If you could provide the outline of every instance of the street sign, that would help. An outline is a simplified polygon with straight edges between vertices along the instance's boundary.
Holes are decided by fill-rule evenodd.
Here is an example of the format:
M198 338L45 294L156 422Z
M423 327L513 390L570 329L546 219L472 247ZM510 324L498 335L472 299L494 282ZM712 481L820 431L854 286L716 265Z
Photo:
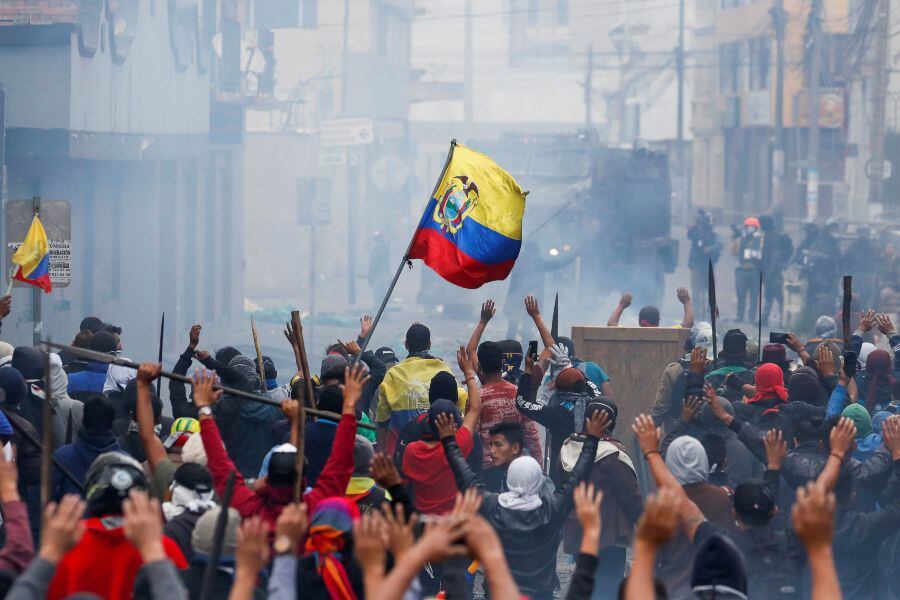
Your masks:
M318 164L324 167L345 165L347 162L347 154L343 151L330 151L318 153Z
M867 178L874 181L877 177L877 163L872 160L874 159L869 159L865 165L865 171ZM881 176L883 180L890 179L892 174L892 163L888 160L884 160L882 164L882 169Z
M334 147L371 144L374 140L374 125L372 119L366 118L354 118L352 119L340 119L321 122L320 130L320 142L323 147Z
M71 282L71 210L68 201L42 199L40 203L40 215L43 226L49 239L50 251L50 277L53 287L67 287ZM5 222L6 256L4 278L8 276L12 266L12 256L24 240L33 218L32 200L8 201L5 208ZM15 286L26 286L26 284L16 281Z

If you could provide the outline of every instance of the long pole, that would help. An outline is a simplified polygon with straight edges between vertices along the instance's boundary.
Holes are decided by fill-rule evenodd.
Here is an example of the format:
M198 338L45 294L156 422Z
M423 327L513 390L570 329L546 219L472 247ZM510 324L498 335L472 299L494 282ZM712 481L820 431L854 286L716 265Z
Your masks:
M39 342L49 348L66 350L77 356L93 361L125 367L136 370L140 368L140 364L123 358L82 348L55 343L48 341ZM219 384L214 384L212 389L219 390L226 394L272 406L281 407L280 402L267 397ZM161 369L160 376L166 378L181 382L193 386L193 379L187 376L167 371ZM314 409L307 409L308 413L314 416L337 421L342 417L336 413ZM375 430L375 426L367 423L358 422L358 427Z
M164 332L165 330L165 313L163 311L160 325L159 342L158 357L158 361L161 365L163 361ZM156 385L156 393L158 397L160 397L161 387L161 378L157 378Z
M53 441L52 422L53 418L52 397L52 388L49 383L51 368L49 352L44 352L45 361L44 368L45 399L42 405L42 433L41 472L40 500L43 511L52 498L52 465Z
M41 342L42 334L42 297L43 291L36 286L32 286L32 303L33 325L33 346L37 346ZM33 196L32 205L34 215L39 217L41 209L41 196Z
M716 324L717 316L717 307L716 288L713 264L711 258L708 263L708 297L710 313L710 320L712 332L712 337L713 359L717 359L718 352Z
M297 451L295 459L295 468L297 475L294 491L294 501L301 501L303 486L303 475L305 455L305 432L307 404L314 409L316 405L308 364L308 356L306 351L301 319L299 311L295 310L291 312L292 323L297 341L300 369L304 379L305 398L299 404L298 421L296 425L297 431Z
M215 524L212 550L204 570L200 595L200 600L206 600L210 597L216 572L222 551L228 518L228 513L235 485L235 473L230 472L226 481L226 486Z
M777 0L770 12L773 20L776 44L775 117L775 128L771 161L772 169L771 195L770 204L780 203L783 199L783 186L785 173L784 120L784 83L785 61L785 31L787 15L784 8L784 0Z
M760 270L759 277L758 304L758 327L757 350L757 363L759 363L761 356L762 342L761 344L762 336L762 328L763 306L763 272Z
M372 337L395 287L404 267L408 264L411 266L409 255L415 237L414 233L401 260L376 314L373 321L372 327L367 337L363 340L358 357L362 356L371 341ZM457 142L455 139L451 140L450 149L444 166L432 192L432 197L436 196L439 187L445 176L453 155Z
M808 127L807 185L806 201L807 207L807 218L814 219L818 217L818 199L819 177L818 173L820 92L821 48L821 0L812 0L808 20L808 25L811 35L811 41L809 49L809 62Z
M684 79L685 67L684 63L685 45L685 0L679 1L678 46L676 54L677 88L677 101L676 158L679 172L678 179L678 199L686 221L689 210L686 188L687 178L684 149Z
M463 106L464 128L464 134L467 140L472 135L474 115L474 74L473 27L472 0L465 0L464 41L464 101Z
M264 393L268 391L265 376L265 368L260 346L259 339L254 317L251 313L250 319L252 339L257 359L257 365L260 378L260 385L259 390Z
M44 445L28 430L23 427L18 421L21 417L1 407L0 411L4 414L14 430L21 435L24 440L38 450L43 455L43 451ZM56 467L62 475L80 491L84 491L83 485L81 479L76 477L60 462L52 456L52 450L50 453L50 459L54 467Z

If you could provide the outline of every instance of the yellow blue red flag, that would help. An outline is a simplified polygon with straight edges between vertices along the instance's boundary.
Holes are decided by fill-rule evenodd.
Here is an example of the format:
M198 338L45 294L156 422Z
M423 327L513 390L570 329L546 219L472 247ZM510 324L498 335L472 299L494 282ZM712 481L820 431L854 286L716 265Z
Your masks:
M415 233L408 256L421 259L446 280L460 287L474 289L490 281L505 279L515 264L521 245L525 195L515 180L489 157L453 141L446 167Z
M39 217L35 215L23 242L12 257L12 262L18 266L13 278L17 280L41 288L48 294L52 289L50 277L50 263L49 242L45 231Z

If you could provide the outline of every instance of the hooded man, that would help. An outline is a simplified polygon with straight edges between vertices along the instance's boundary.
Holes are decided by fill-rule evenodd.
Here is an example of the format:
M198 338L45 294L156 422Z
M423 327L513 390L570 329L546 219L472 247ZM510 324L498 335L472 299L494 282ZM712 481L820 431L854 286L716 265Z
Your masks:
M746 600L748 589L746 564L740 551L728 537L719 533L712 533L702 540L695 539L696 554L691 575L690 586L695 598L699 600Z
M148 483L140 464L129 456L115 451L97 456L84 478L87 506L84 523L85 531L76 545L64 555L51 582L48 597L53 600L58 600L79 592L91 593L104 598L125 600L132 597L136 575L143 563L140 553L124 536L122 502L132 490L147 490ZM188 565L176 543L165 535L162 539L163 551L179 570Z
M101 394L106 383L109 364L104 362L88 361L83 371L69 375L68 389L69 393L73 398L81 400L88 394ZM111 355L116 354L118 345L116 338L113 334L105 331L101 331L94 334L91 340L90 350Z
M856 446L851 455L855 460L864 461L870 457L882 444L882 436L874 431L871 418L867 410L861 404L855 403L849 405L842 411L841 416L852 420L856 428L856 434L855 438Z
M70 442L76 431L81 427L83 412L83 403L68 396L68 376L63 366L61 358L58 354L50 353L50 378L49 385L53 401L61 420L65 425L65 443Z
M16 412L31 423L39 433L43 436L43 406L46 396L45 392L46 386L44 382L46 355L43 351L29 347L20 346L14 349L10 366L20 372L26 384L26 394L15 408ZM52 416L52 431L53 447L57 448L65 442L65 424L58 410L58 404L54 402L51 408Z
M54 452L53 457L80 481L84 481L86 473L98 456L105 453L124 453L113 434L114 409L109 401L101 395L93 395L87 399L84 408L84 415L82 424L73 443L62 446ZM82 494L58 469L54 468L54 499L58 501L66 494Z
M705 378L707 383L711 384L717 391L717 393L732 402L736 402L742 399L742 385L753 383L754 375L753 371L747 368L748 356L749 356L747 336L739 329L733 329L726 332L718 358ZM693 390L696 386L689 383L687 387ZM702 389L702 385L697 389Z
M672 441L665 454L665 465L682 487L690 500L696 504L707 520L731 533L734 529L731 500L722 488L708 482L709 472L709 463L705 450L698 440L690 436L683 436ZM690 597L695 550L690 541L682 531L677 536L661 549L657 574L665 583L671 598L686 598Z

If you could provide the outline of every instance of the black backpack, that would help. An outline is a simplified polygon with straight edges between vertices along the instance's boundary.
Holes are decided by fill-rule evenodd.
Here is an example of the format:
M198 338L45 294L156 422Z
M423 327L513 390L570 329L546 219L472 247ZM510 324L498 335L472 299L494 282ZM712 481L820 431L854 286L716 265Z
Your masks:
M785 530L775 530L772 539L762 539L756 536L750 543L750 547L744 554L747 563L748 587L748 598L753 599L797 599L805 597L804 590L806 586L804 579L806 564L804 552L796 544L791 542Z

